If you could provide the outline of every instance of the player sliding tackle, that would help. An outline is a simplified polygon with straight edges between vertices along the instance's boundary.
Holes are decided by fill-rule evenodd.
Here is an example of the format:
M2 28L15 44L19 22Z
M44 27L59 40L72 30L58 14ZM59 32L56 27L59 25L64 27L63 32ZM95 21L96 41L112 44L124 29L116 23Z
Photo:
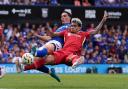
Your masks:
M51 32L53 36L63 36L64 38L64 44L63 48L57 51L52 53L52 55L48 55L44 60L46 64L51 64L55 65L60 64L65 64L69 65L73 67L77 67L76 66L83 63L84 62L84 58L80 56L81 51L82 47L83 44L87 37L88 38L91 34L95 34L98 33L98 32L101 28L103 24L106 20L108 16L107 17L107 13L105 10L104 15L104 16L102 20L98 26L95 30L90 32L86 32L80 31L82 27L82 23L80 19L78 18L72 18L71 23L71 27L64 31L60 32L54 32L54 34L51 30L50 32ZM42 50L36 52L36 54L37 57L42 57L44 56L40 54L40 51Z
M52 53L52 54L47 56L43 59L38 59L42 61L38 63L40 65L41 63L42 66L46 64L50 64L54 65L61 64L66 64L71 66L74 67L78 66L78 65L83 63L84 62L84 58L80 56L81 48L82 50L82 45L86 39L87 38L92 34L96 34L101 28L103 24L106 20L108 16L106 11L105 10L103 18L100 23L95 29L95 30L90 32L86 32L80 31L82 27L82 23L80 19L76 18L73 18L71 21L71 25L67 30L60 32L53 32L55 33L50 32L54 35L52 36L63 36L65 41L64 44L63 48L57 51ZM43 57L42 53L41 55L41 50L39 50L36 52L36 56L39 57ZM38 69L39 71L39 68Z

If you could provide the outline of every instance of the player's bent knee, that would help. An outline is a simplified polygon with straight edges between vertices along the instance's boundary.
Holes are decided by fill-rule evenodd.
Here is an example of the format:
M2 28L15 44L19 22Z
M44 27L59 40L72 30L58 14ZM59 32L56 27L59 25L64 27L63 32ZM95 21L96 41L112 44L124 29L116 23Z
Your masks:
M45 46L46 50L47 48L48 53L52 53L53 52L55 48L53 44L48 44L46 45Z

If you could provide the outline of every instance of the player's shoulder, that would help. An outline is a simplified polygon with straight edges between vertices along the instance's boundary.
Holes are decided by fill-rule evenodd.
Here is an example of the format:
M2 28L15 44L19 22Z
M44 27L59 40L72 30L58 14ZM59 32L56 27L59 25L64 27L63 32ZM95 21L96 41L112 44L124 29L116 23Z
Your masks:
M61 26L56 30L56 32L60 32L65 30L71 25L69 24L65 24Z
M85 31L80 31L79 33L80 35L84 35L85 36L91 34L89 32Z
M65 24L60 27L64 29L65 29L69 28L70 24Z

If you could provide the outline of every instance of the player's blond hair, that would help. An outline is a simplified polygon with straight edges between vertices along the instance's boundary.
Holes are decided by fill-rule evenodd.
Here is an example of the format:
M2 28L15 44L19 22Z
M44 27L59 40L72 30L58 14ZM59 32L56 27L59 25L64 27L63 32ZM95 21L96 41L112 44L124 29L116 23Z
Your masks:
M78 18L72 18L71 22L75 22L76 23L81 27L82 27L82 21Z

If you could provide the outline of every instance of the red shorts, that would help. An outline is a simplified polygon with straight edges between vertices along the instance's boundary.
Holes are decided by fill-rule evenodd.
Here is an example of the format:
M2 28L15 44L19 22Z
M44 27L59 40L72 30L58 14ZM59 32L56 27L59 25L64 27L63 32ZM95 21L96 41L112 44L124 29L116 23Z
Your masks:
M66 58L70 53L67 52L67 53L64 51L58 51L54 52L55 61L53 62L56 64L65 64L66 62L65 58L66 60Z
M69 60L65 59L71 54L76 54L76 50L72 49L73 48L70 48L66 49L62 49L53 53L53 54L55 58L54 64L65 64L70 65L71 64Z

